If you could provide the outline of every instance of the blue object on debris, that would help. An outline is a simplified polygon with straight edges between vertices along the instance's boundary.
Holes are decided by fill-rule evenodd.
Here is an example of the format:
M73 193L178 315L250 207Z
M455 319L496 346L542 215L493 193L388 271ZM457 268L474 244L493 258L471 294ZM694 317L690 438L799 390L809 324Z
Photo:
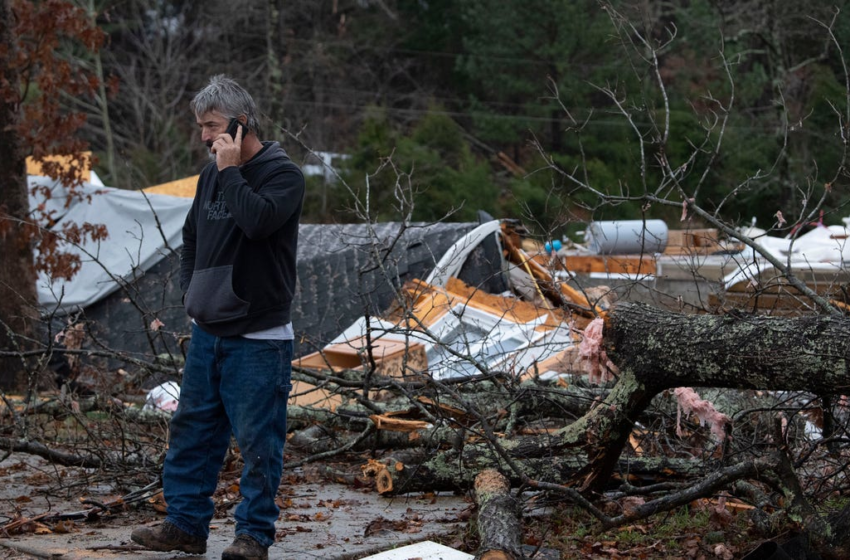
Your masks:
M551 242L546 242L544 245L544 250L548 253L553 251L557 252L562 248L562 244L560 240L555 240Z

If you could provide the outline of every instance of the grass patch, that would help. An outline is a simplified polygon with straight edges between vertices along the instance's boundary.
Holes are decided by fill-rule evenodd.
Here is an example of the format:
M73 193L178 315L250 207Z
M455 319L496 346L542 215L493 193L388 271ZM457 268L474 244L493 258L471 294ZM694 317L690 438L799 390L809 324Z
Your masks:
M729 517L721 518L707 508L686 506L673 511L659 514L636 524L602 532L598 521L580 508L569 505L553 506L547 517L535 517L524 522L526 544L535 544L558 551L562 558L651 558L659 560L668 560L702 556L714 558L714 547L721 544L734 553L736 557L742 556L758 543L748 534L751 524L747 513L733 514Z

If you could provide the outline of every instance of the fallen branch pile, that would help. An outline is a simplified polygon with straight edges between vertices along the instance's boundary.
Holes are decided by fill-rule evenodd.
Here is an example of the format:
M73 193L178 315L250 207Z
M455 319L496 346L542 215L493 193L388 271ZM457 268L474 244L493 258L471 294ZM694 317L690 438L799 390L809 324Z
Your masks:
M510 483L555 493L588 509L607 528L618 527L734 488L737 481L748 481L774 489L789 499L783 511L813 535L823 550L840 556L846 548L845 535L817 514L799 474L808 471L807 464L815 462L832 473L819 487L840 492L847 488L845 459L824 453L824 442L812 442L803 437L805 418L786 414L784 427L776 431L771 410L789 410L800 398L839 394L850 385L850 320L843 317L772 318L741 315L685 316L638 304L620 304L605 319L604 350L618 369L615 382L596 388L588 386L579 376L552 381L530 379L520 382L509 375L492 375L442 382L413 371L401 379L370 375L369 388L352 385L352 371L316 374L304 369L298 375L348 398L334 411L293 408L292 447L307 455L299 464L357 451L379 450L379 456L362 464L362 471L382 494L472 488L478 474L491 468L505 474ZM727 412L733 420L721 440L686 417L675 421L677 405L670 390L682 386L738 389L737 401L727 399ZM643 495L647 501L625 513L610 515L594 505L629 495ZM826 435L847 442L843 432ZM781 400L792 394L797 401Z

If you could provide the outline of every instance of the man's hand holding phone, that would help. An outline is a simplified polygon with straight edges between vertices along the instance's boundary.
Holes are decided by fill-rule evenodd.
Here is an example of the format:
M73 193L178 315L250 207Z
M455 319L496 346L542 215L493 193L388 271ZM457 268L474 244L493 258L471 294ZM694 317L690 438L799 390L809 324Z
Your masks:
M211 151L215 154L217 166L220 171L227 167L240 165L241 161L241 150L244 127L235 117L229 123L225 132L218 135L212 146Z

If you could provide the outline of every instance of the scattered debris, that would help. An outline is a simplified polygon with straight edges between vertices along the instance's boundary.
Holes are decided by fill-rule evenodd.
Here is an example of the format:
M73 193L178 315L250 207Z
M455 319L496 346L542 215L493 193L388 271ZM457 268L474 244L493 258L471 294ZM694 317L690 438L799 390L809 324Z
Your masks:
M177 382L169 381L155 387L148 392L143 410L160 410L168 412L175 412L179 403L180 393L180 386Z

